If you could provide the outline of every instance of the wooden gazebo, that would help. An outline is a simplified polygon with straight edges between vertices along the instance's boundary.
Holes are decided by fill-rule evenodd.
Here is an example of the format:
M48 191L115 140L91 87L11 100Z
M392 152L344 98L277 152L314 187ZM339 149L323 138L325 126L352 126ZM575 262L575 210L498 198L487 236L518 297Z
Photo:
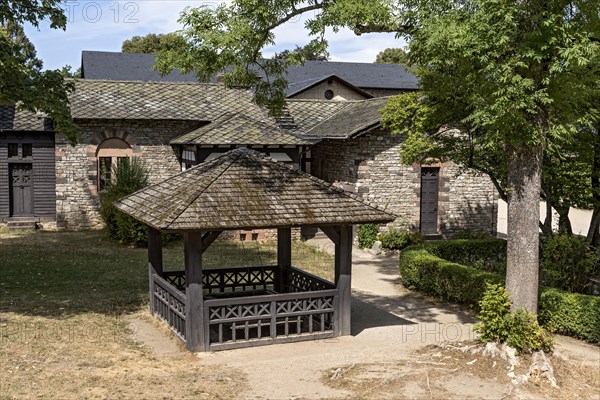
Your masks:
M351 194L298 170L294 170L257 152L243 148L230 151L221 156L115 202L117 208L149 225L150 229L148 251L151 312L169 325L190 351L210 351L284 342L319 339L351 334L350 310L351 284L352 225L362 223L382 223L392 221L395 217ZM202 254L224 230L257 229L277 229L277 265L257 267L202 269ZM318 226L335 244L335 282L330 282L291 266L291 227ZM163 271L161 233L184 233L185 269L181 271Z

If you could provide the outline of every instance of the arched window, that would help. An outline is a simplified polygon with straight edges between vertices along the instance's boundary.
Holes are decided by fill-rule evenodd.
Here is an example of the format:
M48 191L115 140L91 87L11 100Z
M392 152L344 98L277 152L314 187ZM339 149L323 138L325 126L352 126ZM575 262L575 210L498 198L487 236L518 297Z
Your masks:
M98 146L96 155L97 159L98 183L98 187L99 191L103 191L113 180L113 168L115 168L122 159L133 157L133 151L128 143L121 139L117 138L110 138L105 140Z

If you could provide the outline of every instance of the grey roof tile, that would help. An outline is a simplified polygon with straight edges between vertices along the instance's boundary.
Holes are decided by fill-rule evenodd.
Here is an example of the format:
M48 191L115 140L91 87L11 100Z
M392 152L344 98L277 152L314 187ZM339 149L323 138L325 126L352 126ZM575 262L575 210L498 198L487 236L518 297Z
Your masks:
M82 78L89 79L116 80L135 80L161 82L197 82L198 80L194 74L183 74L177 69L162 77L157 71L151 69L156 59L154 54L112 52L92 51L82 51Z
M354 198L347 193L301 171L292 169L257 152L246 149L235 149L209 162L204 163L160 183L141 190L114 203L116 207L155 228L166 231L199 230L218 230L252 228L270 228L309 225L323 225L391 222L395 216L359 198Z
M39 113L30 113L32 112L18 110L15 106L0 106L0 131L17 131L21 130L28 131L53 131L53 122L43 114Z
M226 113L239 113L255 119L263 121L268 119L267 113L252 102L252 93L246 90L234 89L229 89L220 84L126 81L113 81L78 79L75 81L75 90L70 96L71 107L74 119L150 119L212 121Z
M343 101L311 100L287 100L287 107L296 124L296 128L292 130L296 135L307 140L324 139L346 139L361 133L366 129L378 125L381 119L380 111L388 101L388 97L379 97L374 99Z
M316 79L331 75L335 75L359 88L378 89L417 90L418 78L399 64L382 64L349 62L317 61L308 60L301 66L289 66L286 77L290 86L295 86L296 91L300 89L297 84L301 82L312 82ZM82 69L83 77L87 79L162 81L197 82L195 74L182 74L177 70L163 77L152 69L156 55L149 54L85 51L82 54Z
M290 134L283 131L270 119L263 121L254 120L245 115L235 114L225 114L214 121L208 124L176 138L171 141L171 144L186 145L222 145L226 144L235 145L300 145L309 144L309 142L301 140Z

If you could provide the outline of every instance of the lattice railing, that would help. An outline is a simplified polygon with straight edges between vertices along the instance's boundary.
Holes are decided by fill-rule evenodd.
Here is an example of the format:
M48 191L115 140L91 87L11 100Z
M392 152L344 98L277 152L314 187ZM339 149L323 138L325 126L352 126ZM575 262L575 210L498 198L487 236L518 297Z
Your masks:
M271 266L257 266L255 267L246 267L211 269L204 269L202 272L203 288L205 294L209 294L229 292L243 292L261 290L273 290L275 278L275 267ZM164 279L181 291L185 291L185 271L165 271L163 274Z
M257 267L246 267L232 268L210 269L203 270L203 285L204 293L208 294L230 292L243 292L261 290L273 290L275 278L275 267L271 266L259 266Z
M177 288L179 291L184 292L185 290L185 271L163 271L163 278L168 282Z
M204 302L205 318L209 325L208 334L211 349L214 350L280 342L312 339L330 337L334 336L334 323L336 315L337 290L325 290L316 292L293 293L237 298L210 300Z
M316 291L334 289L336 285L321 278L306 272L290 266L289 271L288 283L290 292L297 292Z
M185 308L186 300L185 294L178 290L174 285L157 275L153 275L153 311L158 317L167 323L175 334L185 342L186 318Z

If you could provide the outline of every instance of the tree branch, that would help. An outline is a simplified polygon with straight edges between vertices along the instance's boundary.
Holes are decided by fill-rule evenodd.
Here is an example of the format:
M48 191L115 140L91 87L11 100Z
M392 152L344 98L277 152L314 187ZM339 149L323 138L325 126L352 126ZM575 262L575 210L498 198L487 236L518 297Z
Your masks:
M288 14L284 17L276 21L265 29L269 31L287 22L293 18L302 14L306 12L311 11L317 10L323 8L324 5L321 3L315 3L315 4L297 9L295 8Z
M361 25L359 24L354 27L353 32L358 36L367 33L404 33L409 34L413 28L408 25L400 25L393 27L386 25Z

